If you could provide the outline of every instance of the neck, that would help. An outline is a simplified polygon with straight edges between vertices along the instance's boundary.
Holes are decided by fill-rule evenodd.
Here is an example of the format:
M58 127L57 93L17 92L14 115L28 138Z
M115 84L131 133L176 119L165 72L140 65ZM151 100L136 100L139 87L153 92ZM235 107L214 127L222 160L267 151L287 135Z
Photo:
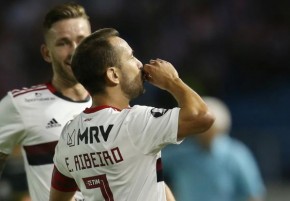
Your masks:
M129 104L129 100L121 94L115 93L102 93L104 94L99 94L95 95L92 97L93 101L92 107L101 106L105 105L117 108L121 110L127 108L128 108Z
M79 83L67 83L58 81L53 79L52 82L52 84L58 92L60 92L63 96L67 97L72 100L75 101L82 101L86 99L89 95L85 88Z

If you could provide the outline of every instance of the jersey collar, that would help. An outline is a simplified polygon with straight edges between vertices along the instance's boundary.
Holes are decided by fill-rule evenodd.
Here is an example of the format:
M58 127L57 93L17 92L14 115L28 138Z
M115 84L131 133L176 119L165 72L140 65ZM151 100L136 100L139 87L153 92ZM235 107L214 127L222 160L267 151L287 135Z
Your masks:
M90 107L92 108L86 108L84 111L84 113L88 113L86 114L95 112L108 108L113 108L111 109L118 111L122 111L119 109L111 106L105 105L101 105L103 106Z
M52 84L51 82L49 82L45 83L45 84L50 92L59 97L68 101L72 102L83 103L87 102L91 100L91 98L88 94L88 96L85 100L79 101L75 101L63 95L58 91L56 89Z

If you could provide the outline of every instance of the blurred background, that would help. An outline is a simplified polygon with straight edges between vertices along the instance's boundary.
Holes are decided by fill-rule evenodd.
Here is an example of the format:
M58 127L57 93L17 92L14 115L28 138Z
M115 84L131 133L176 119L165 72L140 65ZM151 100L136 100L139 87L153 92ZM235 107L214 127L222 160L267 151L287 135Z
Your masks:
M145 63L152 58L160 58L170 61L177 69L181 78L200 94L218 97L227 103L231 110L233 118L232 136L244 142L252 151L257 161L268 190L268 200L280 201L289 200L290 176L290 70L290 1L284 0L269 1L255 0L222 0L218 1L200 0L95 0L76 1L85 7L90 17L93 30L105 27L115 27L129 43L135 52L135 56ZM41 31L42 21L48 9L59 3L68 2L64 0L11 0L4 3L0 9L0 93L1 99L8 90L32 85L49 81L51 74L50 65L44 62L40 54L40 46L43 40ZM18 149L15 153L16 160L11 159L4 171L3 178L0 182L0 195L26 191L25 178ZM147 93L133 102L133 104L144 104L159 107L169 107L176 106L175 102L167 93L146 84Z

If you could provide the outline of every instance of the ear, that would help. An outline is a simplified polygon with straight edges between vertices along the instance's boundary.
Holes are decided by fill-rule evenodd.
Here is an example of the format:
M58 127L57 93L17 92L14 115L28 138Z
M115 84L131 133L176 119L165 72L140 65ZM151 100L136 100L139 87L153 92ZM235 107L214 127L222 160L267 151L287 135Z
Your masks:
M107 78L110 83L115 84L119 84L120 80L119 82L120 74L119 76L120 71L119 68L113 67L109 67L108 69L107 67L106 76Z
M51 58L50 53L48 49L46 44L42 44L40 50L41 54L43 58L46 62L51 63Z

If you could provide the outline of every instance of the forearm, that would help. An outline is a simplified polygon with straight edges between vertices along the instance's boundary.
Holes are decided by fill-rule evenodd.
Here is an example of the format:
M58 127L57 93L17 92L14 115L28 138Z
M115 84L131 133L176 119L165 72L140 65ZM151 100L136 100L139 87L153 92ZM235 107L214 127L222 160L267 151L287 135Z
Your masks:
M201 133L208 129L212 124L214 120L214 116L210 113L206 104L199 95L179 78L177 78L168 86L167 91L172 94L172 95L176 100L180 108L179 121L179 126L178 137L181 138L185 137L191 134Z
M169 83L169 86L167 87L167 91L173 95L177 102L179 107L183 110L183 108L189 111L189 113L193 113L197 115L200 114L204 114L208 112L208 109L205 103L199 95L181 80L180 78L176 78L173 82ZM188 113L184 113L185 116Z
M74 196L75 192L65 192L59 191L55 189L52 187L51 186L50 193L50 197L49 201L72 201L74 200L73 198L73 194Z
M144 73L147 80L154 85L169 92L176 100L180 109L179 117L178 122L178 138L183 138L191 134L195 134L203 132L209 128L214 122L214 118L209 111L207 106L199 95L192 89L181 80L177 72L170 62L159 59L155 60L150 60L150 63L144 65Z

